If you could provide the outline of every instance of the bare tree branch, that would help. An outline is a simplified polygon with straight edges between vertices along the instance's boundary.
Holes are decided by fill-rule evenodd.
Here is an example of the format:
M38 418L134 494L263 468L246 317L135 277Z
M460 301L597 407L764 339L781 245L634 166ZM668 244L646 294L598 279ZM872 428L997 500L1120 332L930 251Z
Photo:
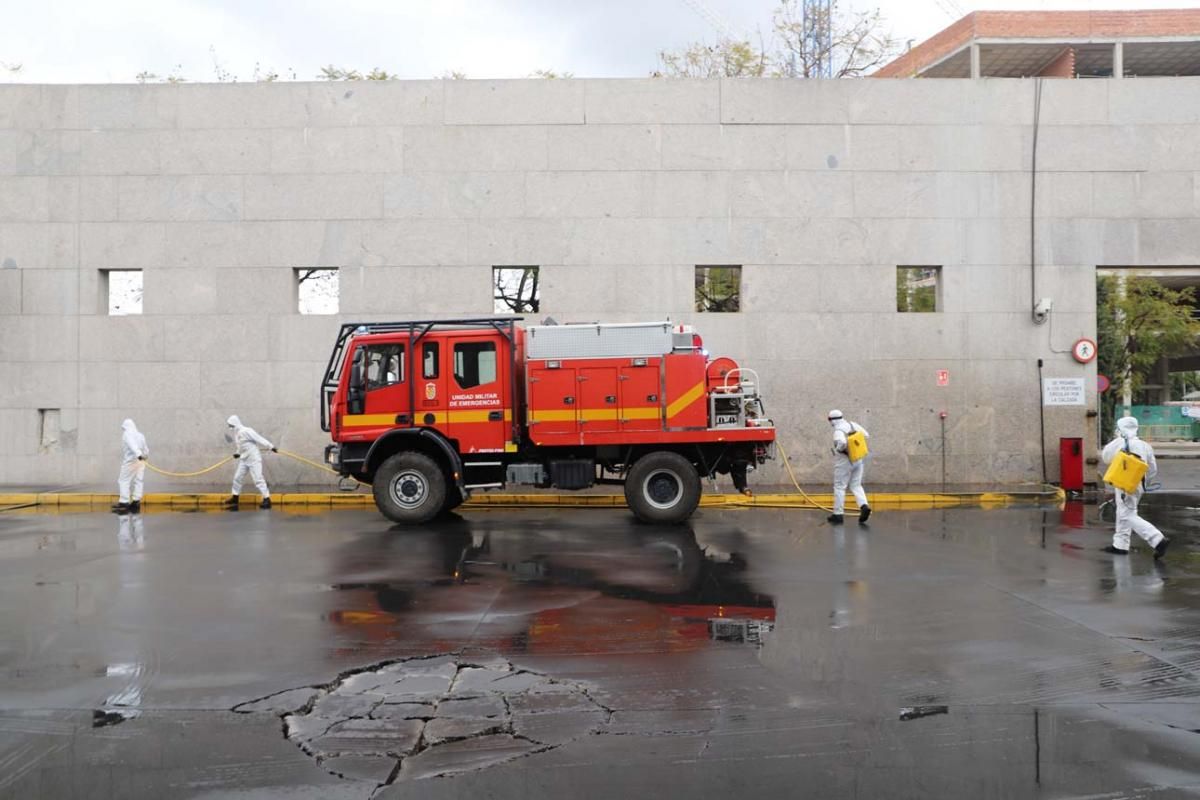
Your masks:
M866 74L898 52L898 41L884 30L885 21L879 9L859 12L840 12L837 0L833 0L828 12L821 10L807 16L802 0L780 0L772 18L771 40L765 43L760 32L758 47L745 40L721 39L714 45L697 42L676 50L659 51L660 68L651 74L657 76L710 78L717 77L821 77L825 66L832 77L857 77Z

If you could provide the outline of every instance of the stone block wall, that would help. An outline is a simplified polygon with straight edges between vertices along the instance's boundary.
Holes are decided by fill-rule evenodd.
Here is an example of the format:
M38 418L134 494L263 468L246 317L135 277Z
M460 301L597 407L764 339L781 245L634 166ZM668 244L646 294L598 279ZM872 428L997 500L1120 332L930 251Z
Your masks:
M1078 366L1066 352L1076 338L1095 335L1096 267L1199 265L1200 79L1046 82L1039 129L1036 232L1037 296L1055 300L1050 324L1031 323L1029 254L1033 87L1030 81L536 80L125 86L0 86L0 484L105 484L115 477L121 418L133 416L150 439L156 462L180 470L210 463L224 454L223 419L232 412L288 448L316 456L324 444L316 399L320 374L339 321L490 314L493 265L540 265L542 312L561 321L670 319L697 324L711 352L731 355L759 372L784 444L803 480L828 477L826 410L837 406L872 431L872 483L936 483L942 479L941 411L946 411L946 476L950 482L1001 484L1041 479L1037 359L1048 377L1084 376L1094 405L1095 366ZM730 314L696 314L691 293L695 265L742 265L742 311ZM342 273L339 316L303 316L295 310L295 269L336 266ZM943 308L936 314L896 312L896 266L941 266ZM144 269L144 314L108 317L101 272ZM1093 449L1095 428L1082 407L1047 410L1049 475L1057 476L1057 437L1083 435ZM271 462L276 482L313 482L321 476L285 462ZM47 441L38 409L59 409L59 433ZM781 482L781 470L771 467L758 480Z

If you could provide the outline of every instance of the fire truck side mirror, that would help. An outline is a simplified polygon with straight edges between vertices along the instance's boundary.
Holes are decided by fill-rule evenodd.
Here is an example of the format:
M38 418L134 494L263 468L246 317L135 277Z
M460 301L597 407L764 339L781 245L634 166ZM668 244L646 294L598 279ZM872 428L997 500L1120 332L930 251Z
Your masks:
M348 384L347 405L348 403L347 414L360 414L364 412L365 388L364 383L363 360L364 350L359 349L351 366L350 378Z

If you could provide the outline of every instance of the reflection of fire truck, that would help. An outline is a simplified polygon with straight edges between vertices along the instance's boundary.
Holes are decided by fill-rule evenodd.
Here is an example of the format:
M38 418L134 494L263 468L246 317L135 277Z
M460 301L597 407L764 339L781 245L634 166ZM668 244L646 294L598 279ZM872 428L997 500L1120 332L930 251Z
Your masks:
M517 326L515 317L485 319L343 324L331 355L322 386L322 427L333 437L325 458L341 473L372 484L376 503L384 515L398 522L420 522L459 505L475 490L518 484L578 491L602 483L623 485L629 505L642 520L674 523L688 517L699 503L702 476L730 474L739 490L745 490L747 470L771 457L776 432L764 412L754 374L727 358L708 359L699 336L689 328L668 323Z
M688 526L571 525L550 514L529 521L519 531L500 522L493 525L449 515L445 523L412 527L404 537L368 534L342 544L331 557L343 582L334 584L326 619L355 633L337 639L353 643L355 657L362 660L362 646L378 645L394 656L398 645L405 654L450 652L468 640L477 648L534 654L586 654L694 651L714 638L748 641L774 626L776 614L774 597L760 591L745 559L736 548L746 540L736 529L702 545Z

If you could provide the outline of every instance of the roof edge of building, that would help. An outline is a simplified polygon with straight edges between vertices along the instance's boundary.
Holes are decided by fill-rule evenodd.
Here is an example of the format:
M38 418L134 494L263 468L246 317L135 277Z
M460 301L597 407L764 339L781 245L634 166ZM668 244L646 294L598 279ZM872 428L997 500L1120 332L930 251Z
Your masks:
M979 39L1027 39L1081 38L1132 39L1153 37L1200 36L1200 8L1168 8L1137 10L973 11L875 72L870 77L913 77Z

